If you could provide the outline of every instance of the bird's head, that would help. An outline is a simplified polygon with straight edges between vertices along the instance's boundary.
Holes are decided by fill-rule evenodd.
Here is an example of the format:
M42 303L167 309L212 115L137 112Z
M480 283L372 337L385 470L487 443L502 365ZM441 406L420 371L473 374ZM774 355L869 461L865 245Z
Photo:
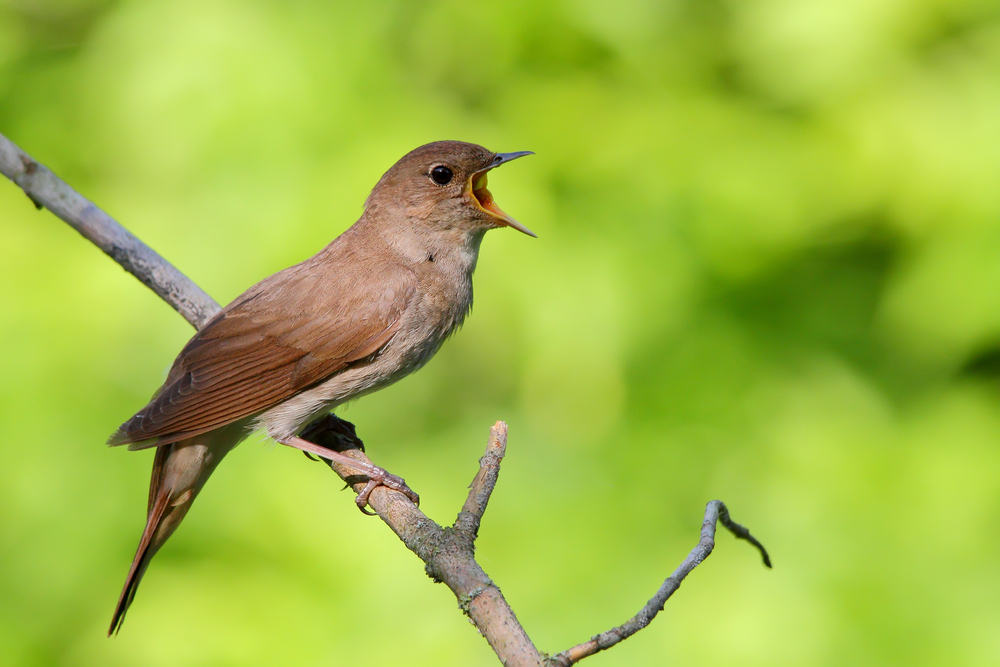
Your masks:
M456 141L438 141L420 147L405 155L383 175L366 201L366 210L400 214L412 220L422 220L432 225L448 229L457 228L471 233L504 226L511 227L531 236L537 236L498 207L487 187L487 174L491 169L533 152L494 153L479 145Z

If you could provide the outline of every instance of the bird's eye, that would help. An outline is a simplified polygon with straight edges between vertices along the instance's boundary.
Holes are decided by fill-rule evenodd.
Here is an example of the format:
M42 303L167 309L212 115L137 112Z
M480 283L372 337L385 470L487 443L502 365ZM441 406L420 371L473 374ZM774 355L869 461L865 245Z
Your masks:
M450 182L453 177L453 171L447 166L440 165L434 167L431 171L431 176L434 182L440 185L444 185Z

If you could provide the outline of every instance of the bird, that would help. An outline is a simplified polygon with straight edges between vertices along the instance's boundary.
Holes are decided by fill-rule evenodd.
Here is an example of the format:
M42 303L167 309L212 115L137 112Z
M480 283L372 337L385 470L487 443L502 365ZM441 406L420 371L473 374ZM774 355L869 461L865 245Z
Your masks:
M355 501L364 512L370 491L380 484L401 491L415 502L419 499L400 478L300 437L309 425L339 405L389 385L422 367L463 323L473 302L472 278L485 232L507 226L534 237L534 233L499 208L487 187L488 171L533 152L494 153L479 145L457 141L438 141L416 148L397 161L374 186L357 221L314 256L262 280L229 303L189 340L172 364L165 381L146 406L122 424L107 442L133 450L155 448L145 526L107 635L117 634L151 559L178 527L205 483L226 454L253 431L261 430L279 443L349 465L370 479Z

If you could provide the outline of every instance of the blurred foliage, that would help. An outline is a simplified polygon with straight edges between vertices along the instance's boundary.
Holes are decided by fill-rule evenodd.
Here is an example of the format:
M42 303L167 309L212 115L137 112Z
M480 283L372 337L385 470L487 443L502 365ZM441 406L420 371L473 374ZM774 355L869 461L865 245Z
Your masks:
M766 571L750 548L725 536L651 628L587 665L996 665L1000 660L1000 6L995 0L695 0L536 3L247 1L0 0L0 130L103 207L225 303L258 279L311 255L355 220L369 188L400 155L425 141L453 138L538 154L490 177L500 205L538 233L538 241L505 230L488 234L476 278L477 306L466 328L420 374L346 409L376 460L412 483L432 518L451 522L495 419L510 422L509 456L483 528L478 554L541 649L559 651L631 616L694 544L706 500L718 497L770 547L776 570ZM494 665L491 651L462 618L450 593L426 579L419 564L378 521L363 518L325 469L255 436L226 460L178 534L156 558L120 637L103 637L142 526L151 454L107 449L102 441L153 392L191 329L146 289L10 184L0 183L0 422L4 431L0 491L0 662L9 665L338 665L343 664Z

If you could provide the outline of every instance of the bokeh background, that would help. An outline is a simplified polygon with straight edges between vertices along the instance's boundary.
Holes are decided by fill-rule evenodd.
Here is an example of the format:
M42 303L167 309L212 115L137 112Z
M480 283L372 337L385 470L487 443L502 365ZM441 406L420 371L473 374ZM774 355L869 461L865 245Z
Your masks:
M420 374L346 408L377 462L406 477L437 521L453 520L495 419L511 424L508 455L477 551L540 649L557 652L632 616L694 545L706 500L721 498L771 549L776 569L767 572L752 549L726 535L650 628L587 665L997 665L1000 657L1000 4L993 0L698 0L537 3L399 2L0 0L0 130L121 221L224 303L261 278L314 253L356 219L371 185L400 155L425 142L449 137L538 154L490 176L500 205L539 234L537 241L507 230L488 234L476 278L477 306L463 329ZM103 636L144 521L151 454L104 447L107 434L148 399L191 330L170 308L48 212L37 212L14 185L0 181L0 662L6 665L494 665L495 657L438 584L378 521L362 517L332 474L297 453L253 437L226 459L176 536L154 561L120 636Z

